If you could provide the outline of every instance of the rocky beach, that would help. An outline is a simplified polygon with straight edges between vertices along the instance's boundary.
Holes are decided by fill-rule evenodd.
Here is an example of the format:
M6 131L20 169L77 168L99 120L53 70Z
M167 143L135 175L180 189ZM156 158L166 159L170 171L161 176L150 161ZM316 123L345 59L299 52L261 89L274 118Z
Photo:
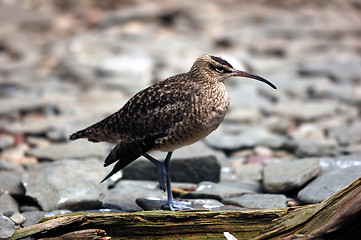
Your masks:
M170 76L188 71L195 59L202 54L212 53L221 56L237 68L262 76L276 85L278 89L274 90L261 83L247 79L231 78L226 81L231 101L230 110L219 128L203 140L174 152L172 163L173 192L178 200L189 202L193 208L214 211L248 209L270 209L319 203L361 176L361 1L236 1L173 1L30 1L0 1L0 238L8 239L16 229L36 224L42 217L81 211L112 212L129 212L155 209L154 202L147 200L166 200L166 194L158 188L158 176L154 165L142 157L102 184L100 182L112 168L103 168L103 161L114 145L106 143L92 143L85 140L68 141L69 134L86 127L117 111L137 92ZM164 159L166 153L154 152L153 157Z

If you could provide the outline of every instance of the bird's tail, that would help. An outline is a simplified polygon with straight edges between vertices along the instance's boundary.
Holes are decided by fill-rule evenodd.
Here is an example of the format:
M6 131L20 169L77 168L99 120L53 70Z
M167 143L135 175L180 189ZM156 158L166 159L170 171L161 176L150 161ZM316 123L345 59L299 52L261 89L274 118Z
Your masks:
M82 130L81 130L74 133L69 136L69 140L75 140L80 138L84 138L88 137L88 134L86 129Z

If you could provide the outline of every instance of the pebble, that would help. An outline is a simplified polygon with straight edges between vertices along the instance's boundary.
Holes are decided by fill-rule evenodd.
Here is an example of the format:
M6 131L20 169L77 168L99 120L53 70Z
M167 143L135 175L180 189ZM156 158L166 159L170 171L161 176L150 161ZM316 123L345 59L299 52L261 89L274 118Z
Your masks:
M263 174L263 186L266 191L272 193L281 193L302 187L305 184L320 173L322 169L317 159L298 159L300 160L288 161L284 161L271 164L267 165L264 169Z
M10 218L12 221L18 225L23 224L26 220L26 219L22 214L18 213L15 213L11 215Z

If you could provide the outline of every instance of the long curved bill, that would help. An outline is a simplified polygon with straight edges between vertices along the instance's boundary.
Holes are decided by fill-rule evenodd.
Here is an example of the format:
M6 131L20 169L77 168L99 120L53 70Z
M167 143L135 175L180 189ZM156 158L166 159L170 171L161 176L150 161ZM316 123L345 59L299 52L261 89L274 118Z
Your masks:
M232 72L232 76L238 77L242 77L251 78L265 83L272 87L272 88L277 89L277 88L274 84L267 80L259 76L255 75L245 72L239 70L235 70Z

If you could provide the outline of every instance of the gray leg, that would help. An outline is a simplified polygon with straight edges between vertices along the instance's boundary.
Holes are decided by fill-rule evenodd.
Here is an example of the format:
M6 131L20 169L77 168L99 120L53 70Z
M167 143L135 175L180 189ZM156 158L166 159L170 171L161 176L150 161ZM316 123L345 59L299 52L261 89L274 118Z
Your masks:
M171 185L170 170L170 161L172 154L172 152L168 152L168 153L164 162L165 169L167 173L167 194L168 198L167 202L162 205L162 209L165 209L173 211L179 210L192 209L189 207L184 203L179 202L175 202L173 197Z
M146 153L142 155L150 161L157 166L158 171L159 187L161 190L165 191L166 189L166 177L167 173L165 167L163 163L157 160L148 154Z

